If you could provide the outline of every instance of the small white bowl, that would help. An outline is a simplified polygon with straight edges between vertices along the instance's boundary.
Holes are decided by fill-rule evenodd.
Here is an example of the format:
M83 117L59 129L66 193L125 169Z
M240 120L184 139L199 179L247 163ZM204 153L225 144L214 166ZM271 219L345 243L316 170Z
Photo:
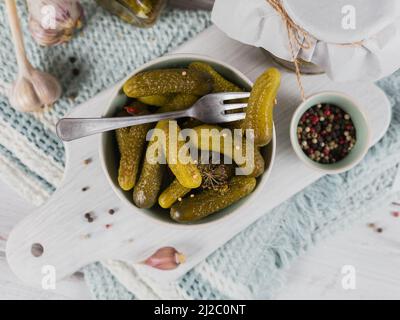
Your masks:
M370 145L370 129L367 118L359 105L349 96L340 92L328 91L315 94L306 99L297 109L292 117L290 129L290 137L293 148L296 154L300 160L310 167L326 174L335 174L342 173L351 169L362 161L369 149ZM297 132L298 123L305 112L312 107L321 103L326 103L338 106L343 110L350 115L355 127L357 140L355 146L351 151L344 159L333 164L322 164L312 160L304 153L298 141Z

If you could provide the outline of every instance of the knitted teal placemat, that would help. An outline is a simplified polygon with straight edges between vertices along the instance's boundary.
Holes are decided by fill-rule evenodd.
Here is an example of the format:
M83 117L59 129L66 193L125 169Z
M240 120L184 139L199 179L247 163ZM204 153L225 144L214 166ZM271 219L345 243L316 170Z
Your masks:
M65 160L63 143L55 136L55 122L75 106L86 101L98 93L116 83L137 67L170 51L202 31L210 25L210 13L202 11L166 10L157 25L149 29L140 29L124 23L101 8L92 0L81 1L85 7L86 21L85 28L70 43L50 48L38 47L27 30L27 11L25 1L17 1L26 42L27 51L32 64L40 69L54 74L62 83L64 94L60 101L52 108L42 113L31 114L21 113L12 108L5 97L0 96L0 172L2 179L9 183L26 198L36 204L42 204L61 182ZM16 78L17 72L16 60L5 11L4 1L0 1L0 84L11 83Z

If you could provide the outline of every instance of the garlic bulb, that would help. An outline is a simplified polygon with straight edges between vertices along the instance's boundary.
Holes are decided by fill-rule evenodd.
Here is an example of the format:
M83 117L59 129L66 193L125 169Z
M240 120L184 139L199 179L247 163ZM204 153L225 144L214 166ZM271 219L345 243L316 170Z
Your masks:
M40 111L45 106L49 106L59 99L62 91L58 80L51 75L37 70L32 67L28 74L20 74L14 83L9 94L9 97L11 105L18 110L24 112L31 112Z
M75 0L27 0L30 15L29 16L29 27L32 35L36 42L44 46L50 46L59 44L70 41L76 29L81 28L84 17L84 11L79 1Z
M14 84L11 90L9 97L10 102L13 107L20 111L27 112L32 112L36 111L41 108L41 104L39 99L36 94L31 81L23 77L17 79Z
M171 247L165 247L156 251L150 258L146 259L144 263L149 266L155 268L162 270L172 270L177 268L180 264L184 263L186 259L184 254L178 252L175 248Z
M18 76L12 87L7 91L11 105L20 111L27 112L39 111L44 106L53 104L61 96L61 87L57 79L51 75L35 69L31 64L27 58L21 28L19 21L15 0L5 0L13 42L15 47L18 66Z

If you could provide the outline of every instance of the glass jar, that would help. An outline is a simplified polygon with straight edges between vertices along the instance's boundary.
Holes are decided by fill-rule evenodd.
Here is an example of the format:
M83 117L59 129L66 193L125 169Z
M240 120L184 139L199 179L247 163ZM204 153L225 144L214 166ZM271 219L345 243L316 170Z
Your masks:
M325 73L325 70L319 66L310 62L305 61L301 59L298 59L300 72L302 74L314 75L321 74ZM278 57L274 55L268 51L264 49L261 50L266 54L266 55L270 57L278 64L291 71L295 72L296 68L294 62L285 60Z
M96 0L98 4L107 10L116 15L126 22L144 28L153 26L156 22L159 17L161 12L165 6L167 1L165 0Z

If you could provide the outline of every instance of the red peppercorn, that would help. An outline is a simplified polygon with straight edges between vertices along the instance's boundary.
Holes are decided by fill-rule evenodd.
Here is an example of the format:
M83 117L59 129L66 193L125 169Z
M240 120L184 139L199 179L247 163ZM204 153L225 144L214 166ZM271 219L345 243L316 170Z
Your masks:
M127 106L129 107L125 107L126 112L127 112L132 115L138 115L136 114L140 113L140 110L138 108L131 106Z

